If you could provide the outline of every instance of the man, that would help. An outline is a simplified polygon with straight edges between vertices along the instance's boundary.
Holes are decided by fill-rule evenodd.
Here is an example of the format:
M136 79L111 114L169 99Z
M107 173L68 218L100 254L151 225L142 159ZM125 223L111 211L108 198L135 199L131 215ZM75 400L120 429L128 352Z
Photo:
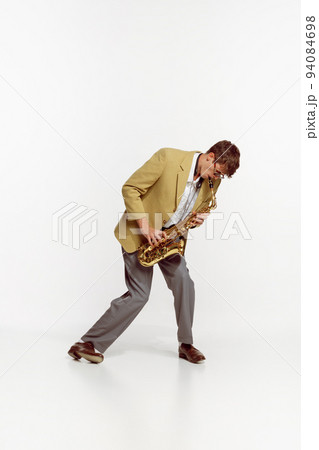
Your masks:
M211 196L208 179L213 179L213 190L215 194L223 177L232 177L239 166L240 152L236 146L229 141L224 140L217 143L205 153L167 148L160 149L141 167L133 173L123 186L122 191L126 209L114 231L116 237L121 245L125 268L125 280L128 290L120 297L113 300L109 308L84 336L69 349L69 355L76 359L84 358L94 363L103 362L103 353L118 338L134 319L148 300L152 283L153 267L143 267L137 259L137 250L140 245L146 242L152 245L158 245L161 240L166 238L165 229L182 220L200 205L209 203ZM195 294L193 281L190 277L184 256L178 253L169 256L158 262L168 287L173 293L176 318L179 357L196 364L205 360L205 356L193 346L192 326L193 321ZM195 213L191 223L193 227L200 226L209 214ZM184 236L186 242L188 231Z

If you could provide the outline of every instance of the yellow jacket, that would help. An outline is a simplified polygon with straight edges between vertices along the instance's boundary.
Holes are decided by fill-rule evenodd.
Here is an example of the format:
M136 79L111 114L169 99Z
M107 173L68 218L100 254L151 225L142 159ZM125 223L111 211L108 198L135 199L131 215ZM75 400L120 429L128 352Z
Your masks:
M141 234L136 219L146 216L151 227L159 229L167 222L170 217L176 210L183 194L189 174L194 154L202 152L196 151L187 151L171 148L161 148L147 161L138 169L132 174L122 187L122 193L126 208L120 220L114 230L115 236L123 247L126 252L130 253L136 251L140 245L146 242L146 238ZM204 179L199 194L194 205L193 211L203 204L208 204L211 197L208 180ZM214 192L216 193L221 180L214 180ZM187 238L188 231L184 237Z

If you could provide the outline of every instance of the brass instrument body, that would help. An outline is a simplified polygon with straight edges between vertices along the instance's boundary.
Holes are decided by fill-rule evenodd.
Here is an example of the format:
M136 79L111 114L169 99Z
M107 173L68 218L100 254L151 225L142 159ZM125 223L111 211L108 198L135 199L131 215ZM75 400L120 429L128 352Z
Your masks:
M163 238L158 245L154 246L147 243L141 245L138 249L138 259L141 265L146 267L150 267L167 257L171 255L179 253L184 257L184 253L186 244L186 240L183 235L187 232L189 228L194 227L191 220L195 217L191 212L185 219L174 225L164 230L167 236L166 240ZM208 205L198 209L195 213L207 213L216 208L217 204L211 180L209 181L211 192L211 199Z

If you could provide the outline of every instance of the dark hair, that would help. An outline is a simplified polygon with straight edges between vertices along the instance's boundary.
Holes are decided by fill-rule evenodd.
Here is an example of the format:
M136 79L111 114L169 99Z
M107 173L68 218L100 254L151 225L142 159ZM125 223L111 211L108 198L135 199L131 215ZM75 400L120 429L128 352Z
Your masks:
M226 174L230 179L238 168L240 164L239 165L240 154L239 150L236 145L231 143L231 142L226 140L222 140L213 145L206 153L211 153L212 151L215 155L215 161L222 165L225 165Z

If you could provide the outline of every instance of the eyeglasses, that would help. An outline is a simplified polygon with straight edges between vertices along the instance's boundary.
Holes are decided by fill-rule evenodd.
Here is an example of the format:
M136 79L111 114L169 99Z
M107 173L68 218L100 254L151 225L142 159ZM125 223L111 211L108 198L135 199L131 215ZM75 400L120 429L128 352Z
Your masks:
M217 170L215 170L214 171L214 176L220 179L224 179L225 178L225 174L222 173ZM216 163L214 163L214 169L215 169L216 165Z

